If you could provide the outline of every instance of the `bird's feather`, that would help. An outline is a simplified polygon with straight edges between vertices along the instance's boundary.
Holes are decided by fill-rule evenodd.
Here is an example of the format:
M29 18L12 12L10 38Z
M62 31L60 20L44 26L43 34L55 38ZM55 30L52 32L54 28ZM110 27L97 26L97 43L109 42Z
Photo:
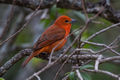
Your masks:
M57 27L54 26L53 28L52 26L46 30L41 36L36 43L33 48L34 51L38 50L42 48L50 45L64 38L65 36L65 32L66 34L65 30L60 28L56 26ZM52 28L51 29L51 27L52 27Z

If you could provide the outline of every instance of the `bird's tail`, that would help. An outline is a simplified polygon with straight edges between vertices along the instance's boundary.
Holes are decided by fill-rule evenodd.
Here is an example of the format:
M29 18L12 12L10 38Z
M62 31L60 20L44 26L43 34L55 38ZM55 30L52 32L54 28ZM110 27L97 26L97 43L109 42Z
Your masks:
M22 67L25 67L30 60L35 56L37 55L39 51L34 51L36 52L31 53L31 55L23 62Z

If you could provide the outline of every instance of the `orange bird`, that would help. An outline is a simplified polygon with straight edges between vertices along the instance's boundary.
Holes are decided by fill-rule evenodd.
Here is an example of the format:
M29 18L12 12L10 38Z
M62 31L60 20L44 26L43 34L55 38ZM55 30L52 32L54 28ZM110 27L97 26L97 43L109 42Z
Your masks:
M41 36L35 44L33 48L33 51L29 57L24 61L23 66L25 66L33 57L42 53L45 52L49 54L51 53L52 49L56 46L57 46L54 51L57 51L61 49L65 44L67 40L66 37L67 36L69 35L71 27L71 22L72 22L76 21L67 16L61 16L57 18L53 25L52 25L47 29L43 32Z

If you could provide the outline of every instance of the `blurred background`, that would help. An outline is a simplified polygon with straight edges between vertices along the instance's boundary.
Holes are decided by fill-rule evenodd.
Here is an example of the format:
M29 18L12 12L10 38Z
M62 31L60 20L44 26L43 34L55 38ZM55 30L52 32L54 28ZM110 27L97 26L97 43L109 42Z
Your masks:
M57 8L56 5L55 5L48 9L39 10L32 20L30 22L25 28L25 29L13 38L0 47L0 66L1 66L13 56L21 50L24 49L28 48L32 48L33 45L40 36L43 31L54 22L57 17L61 15L66 15L77 20L77 21L73 26L72 24L72 28L71 32L76 29L80 27L82 28L84 26L85 22L85 15L80 11L65 9ZM0 41L2 41L4 40L21 28L23 25L30 17L33 13L33 10L27 8L16 6L13 7L13 11L11 11L12 7L11 5L5 4L0 4L0 35L5 35L1 37L0 36ZM3 77L6 80L24 80L35 72L39 70L44 67L47 63L47 61L41 59L35 58L32 59L28 65L24 68L21 67L22 62L26 59L25 58L17 62L12 68L11 67ZM96 32L113 24L109 21L103 18L99 17L96 20L95 18L95 23L91 23L88 28L84 33L82 37L82 40L84 40L88 38L91 35ZM100 43L108 44L112 42L120 33L120 27L118 27L107 31L104 33L103 33L91 40L92 41ZM60 66L60 64L58 63L41 74L40 75L41 79L44 80L52 80ZM88 77L84 80L115 80L109 76L103 74L97 73L85 73L85 77L86 76ZM107 70L117 74L120 74L120 64L118 63L115 64L111 63L107 63L100 65L100 69ZM66 64L64 68L59 75L58 80L61 80L66 73L71 72L72 64ZM111 4L113 8L117 10L120 9L119 3L120 5L120 0L111 0ZM73 40L78 33L76 32L70 37L65 47L69 45ZM102 48L100 47L99 47L88 45L83 46L86 48L90 48L96 51ZM115 54L108 52L110 51L106 51L104 55L107 56L112 56ZM88 0L92 2L96 2L99 0ZM90 18L91 17L95 15L94 14L88 14ZM91 62L90 64L92 65L95 64ZM10 16L11 18L12 19L8 20ZM1 34L3 33L4 30L5 32L5 34ZM119 49L115 49L118 51L120 51ZM34 79L32 80L36 80L38 79ZM73 48L75 47L74 45Z

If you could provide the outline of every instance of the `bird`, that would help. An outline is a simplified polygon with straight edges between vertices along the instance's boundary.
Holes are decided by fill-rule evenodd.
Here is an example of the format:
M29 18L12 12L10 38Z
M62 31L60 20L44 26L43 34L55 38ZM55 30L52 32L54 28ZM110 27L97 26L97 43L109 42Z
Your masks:
M43 52L47 52L45 53L49 54L51 53L53 48L56 46L55 50L54 51L54 52L59 50L64 46L67 41L67 38L66 38L70 33L72 23L75 22L75 19L73 19L65 15L61 15L63 16L60 16L56 19L54 23L43 32L40 37L36 42L33 47L33 51L27 59L23 62L22 66L25 67L26 65L33 57L43 53Z

